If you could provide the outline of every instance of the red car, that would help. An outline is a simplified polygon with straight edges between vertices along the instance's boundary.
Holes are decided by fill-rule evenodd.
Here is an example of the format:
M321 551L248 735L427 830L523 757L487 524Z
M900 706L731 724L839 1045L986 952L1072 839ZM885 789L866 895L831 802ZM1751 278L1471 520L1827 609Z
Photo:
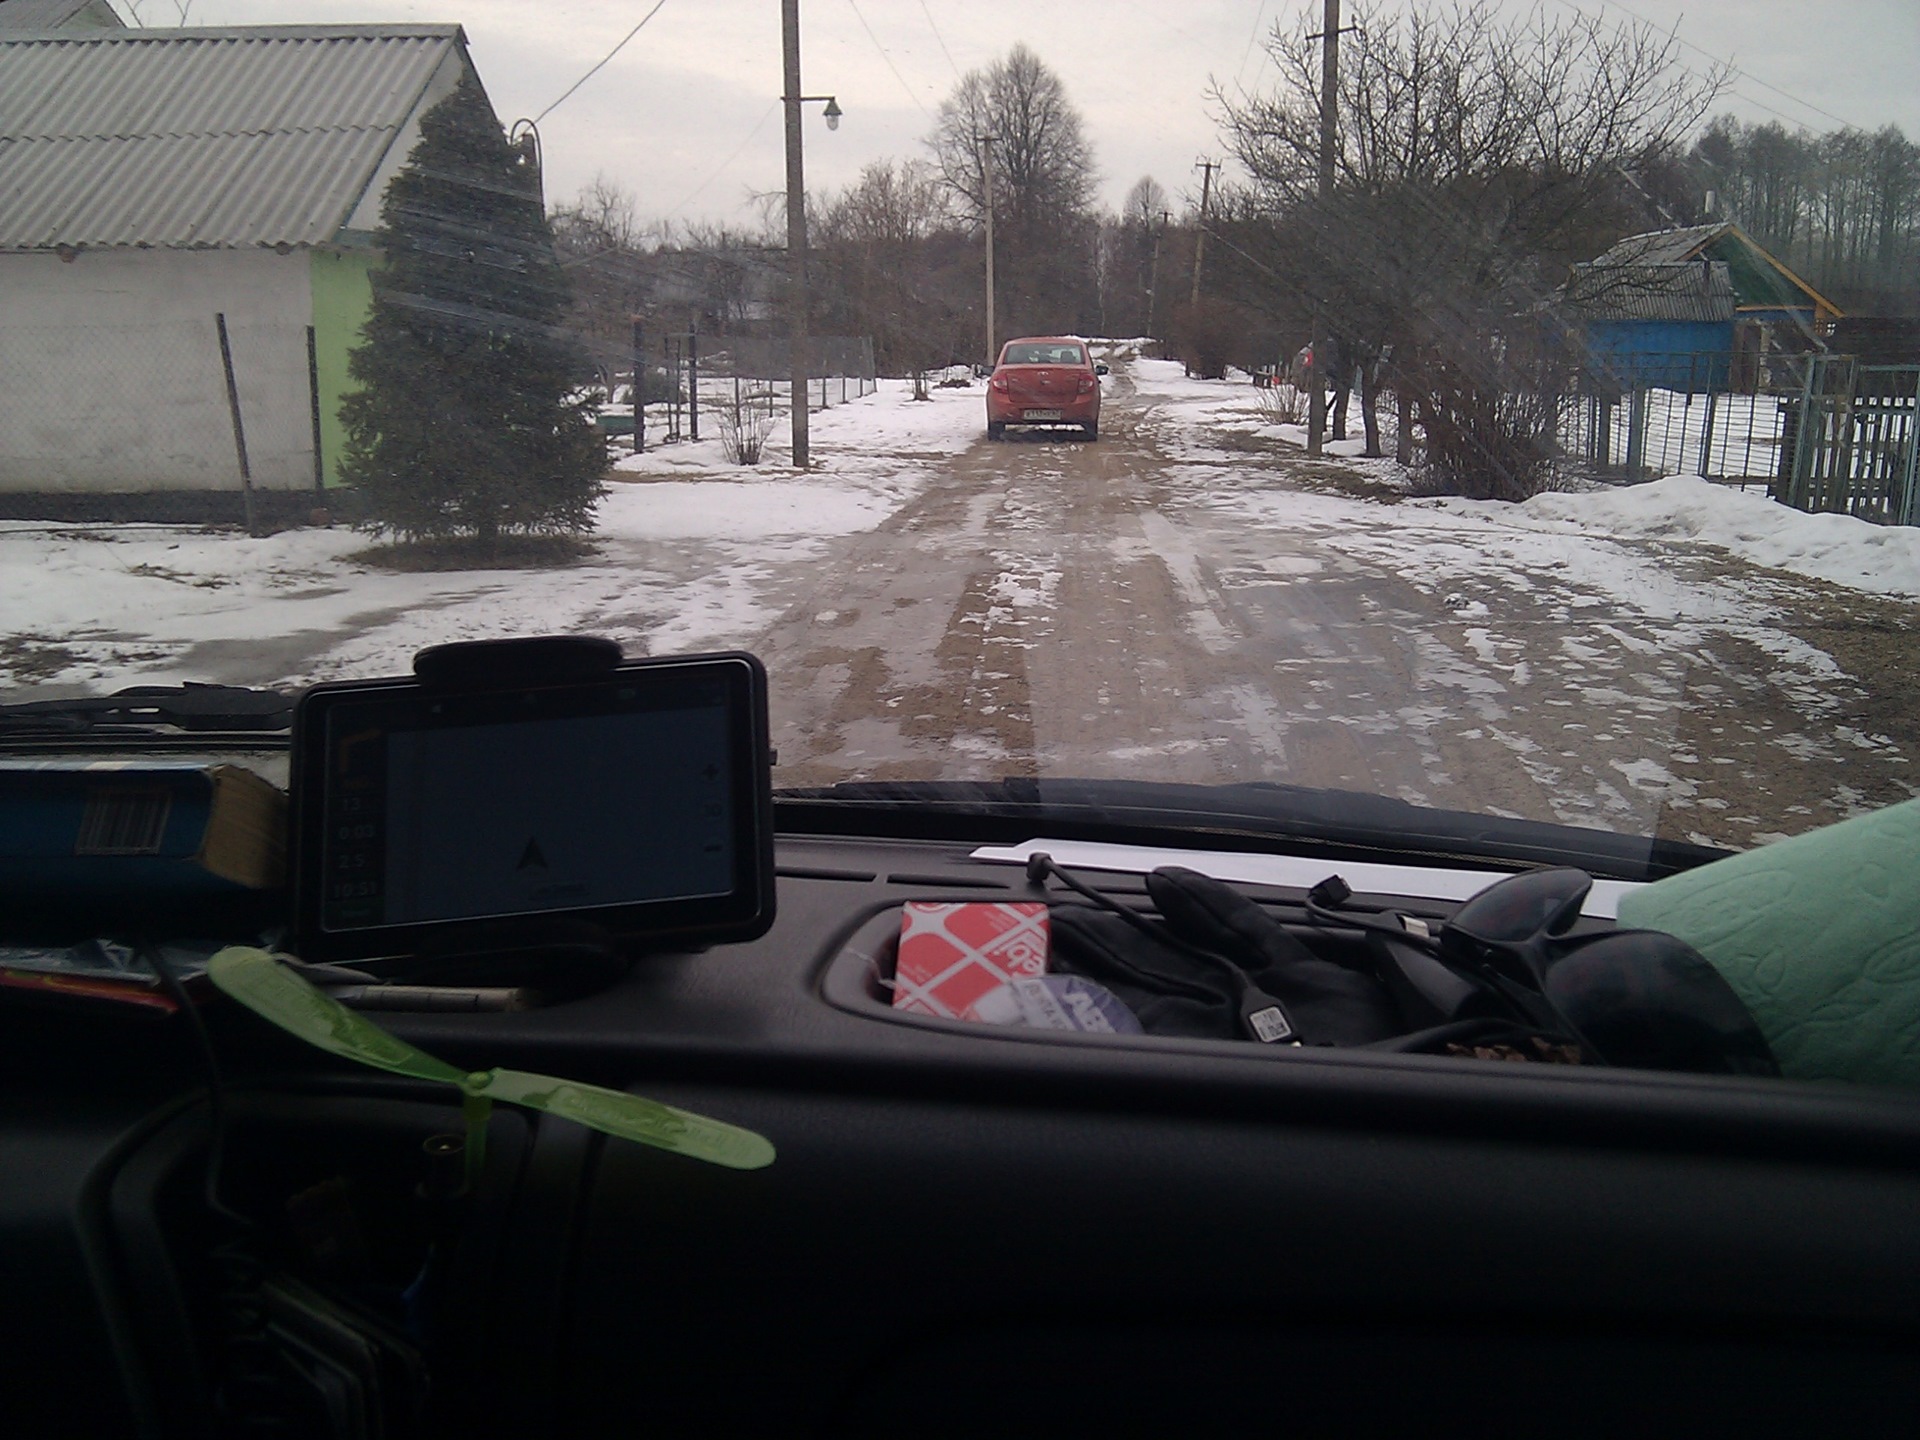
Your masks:
M1002 439L1008 425L1077 426L1087 439L1097 439L1100 408L1099 376L1108 373L1108 366L1093 362L1084 340L1056 336L1018 338L1005 343L989 382L987 396L987 438Z

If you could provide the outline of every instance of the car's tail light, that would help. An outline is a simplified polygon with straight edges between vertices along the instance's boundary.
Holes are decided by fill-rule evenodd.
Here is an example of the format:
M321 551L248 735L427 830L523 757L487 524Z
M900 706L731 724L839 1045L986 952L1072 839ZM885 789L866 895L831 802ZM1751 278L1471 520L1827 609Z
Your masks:
M1008 387L1008 382L1004 376L996 375L990 379L990 388L1003 393L1007 391Z
M1089 394L1096 388L1096 380L1091 376L1083 376L1079 378L1078 389L1080 394Z

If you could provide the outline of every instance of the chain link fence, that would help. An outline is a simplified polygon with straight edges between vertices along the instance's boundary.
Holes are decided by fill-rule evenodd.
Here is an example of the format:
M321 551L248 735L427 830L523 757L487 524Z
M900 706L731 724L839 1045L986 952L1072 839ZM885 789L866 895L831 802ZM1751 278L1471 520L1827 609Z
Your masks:
M789 409L791 388L790 345L786 339L643 332L638 336L637 362L615 377L612 392L600 409L600 428L611 437L624 437L632 448L756 432L763 434ZM810 411L823 410L874 393L878 386L873 343L869 337L809 336L806 397ZM636 438L633 375L636 367L643 377L640 396L644 428Z

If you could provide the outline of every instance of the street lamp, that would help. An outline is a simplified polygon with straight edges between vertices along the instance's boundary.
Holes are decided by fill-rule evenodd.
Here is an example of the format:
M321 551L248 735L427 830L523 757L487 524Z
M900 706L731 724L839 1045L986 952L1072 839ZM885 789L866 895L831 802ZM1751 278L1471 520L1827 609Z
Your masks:
M802 470L810 466L807 405L807 310L805 195L803 172L800 108L803 103L825 102L824 117L830 131L837 129L842 112L834 96L807 96L801 93L799 34L799 0L782 0L786 168L786 197L790 284L790 370L792 417L791 442L793 466Z

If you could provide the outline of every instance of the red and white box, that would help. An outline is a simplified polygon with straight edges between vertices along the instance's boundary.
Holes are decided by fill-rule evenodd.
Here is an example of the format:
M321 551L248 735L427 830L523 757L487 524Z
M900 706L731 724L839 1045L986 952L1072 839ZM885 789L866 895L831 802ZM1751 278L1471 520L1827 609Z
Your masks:
M904 906L892 1004L897 1009L959 1019L981 995L1017 977L1038 976L1046 972L1049 943L1048 906L1033 902L908 903Z

